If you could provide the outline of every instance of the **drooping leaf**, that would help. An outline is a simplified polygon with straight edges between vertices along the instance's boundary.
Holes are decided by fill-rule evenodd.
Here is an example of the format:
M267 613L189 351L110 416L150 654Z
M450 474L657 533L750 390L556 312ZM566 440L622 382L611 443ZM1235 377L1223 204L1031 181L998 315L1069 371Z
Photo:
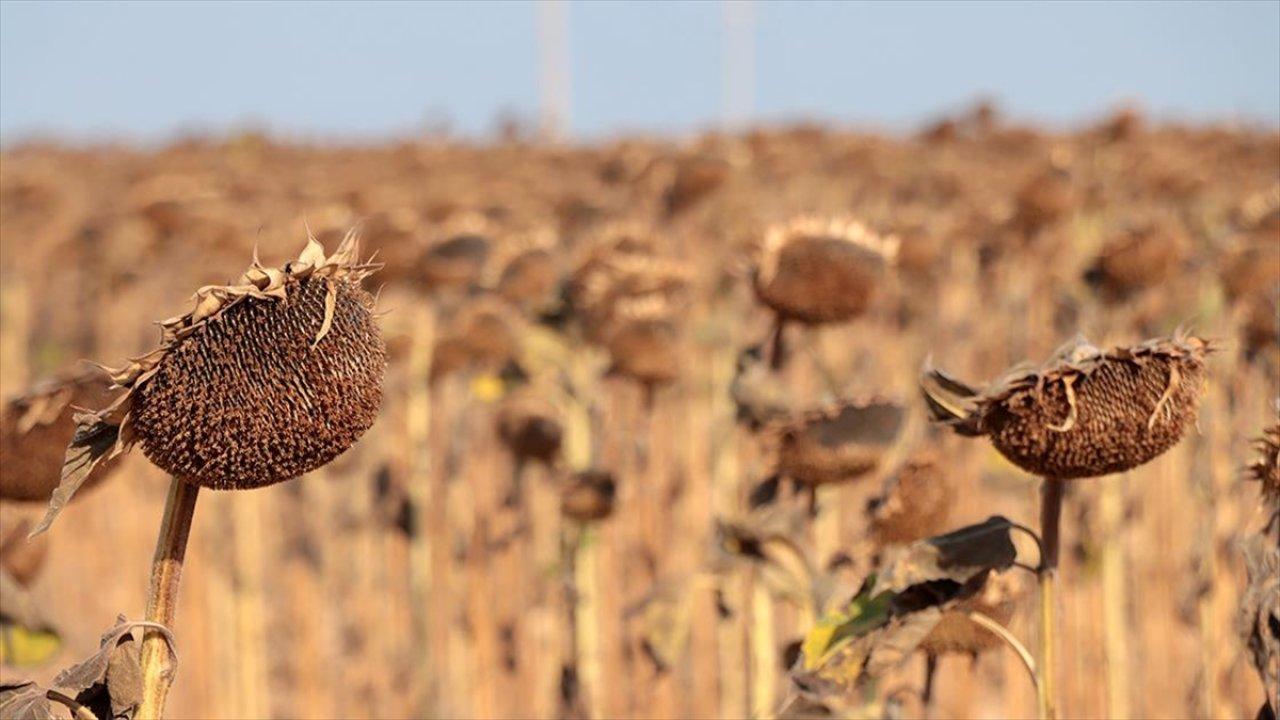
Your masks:
M63 670L54 679L54 685L75 696L78 702L94 708L98 715L103 715L100 709L109 709L112 718L131 712L141 698L141 672L138 651L131 632L133 626L121 615L117 620L117 624L102 637L98 651L83 661ZM113 668L120 683L119 687L111 687L110 678ZM132 661L134 668L126 667ZM116 695L121 696L117 702Z
M143 685L139 647L131 631L140 626L152 628L153 624L127 620L122 614L117 619L117 623L102 636L98 650L83 661L65 669L55 677L53 683L56 689L74 697L76 701L90 708L103 720L110 718L131 718L141 700ZM176 662L171 635L166 631L162 631L169 647L172 662Z
M7 720L64 720L69 717L69 713L57 711L46 695L46 690L34 682L24 680L22 681L0 681L0 718Z
M904 546L890 553L886 559L885 567L877 576L876 591L901 593L914 586L918 586L928 582L945 580L964 585L982 573L1007 569L1016 559L1017 551L1011 538L1012 522L1002 516L993 516L984 522Z
M862 636L885 625L890 619L891 592L873 596L870 589L864 589L841 611L830 613L823 617L805 637L801 647L805 668L809 670L816 669L845 642Z
M980 591L991 573L1012 566L1017 554L1010 535L1012 523L1003 517L993 517L985 522L914 543L890 555L880 573L868 577L847 607L823 617L806 636L802 645L803 666L793 672L792 679L802 691L822 697L846 692L888 672L912 654L940 622L946 610Z
M39 535L48 529L72 497L88 478L98 464L119 452L120 426L98 419L95 415L85 413L76 416L77 429L67 449L62 470L60 483L51 497L46 514L32 531L31 536Z
M900 664L913 653L939 622L942 617L942 609L935 606L895 618L875 640L870 649L869 656L865 664L864 671L868 677L878 677Z

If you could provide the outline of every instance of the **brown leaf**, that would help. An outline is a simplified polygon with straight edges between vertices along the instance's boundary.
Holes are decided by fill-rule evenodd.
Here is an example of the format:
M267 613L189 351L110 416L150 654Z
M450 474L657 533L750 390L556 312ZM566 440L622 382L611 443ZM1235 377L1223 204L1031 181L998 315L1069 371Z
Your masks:
M935 627L942 618L942 610L938 607L928 607L920 611L898 617L875 638L863 670L869 677L878 677L899 665L910 656Z
M119 440L120 428L91 414L83 414L76 417L77 429L67 449L62 470L60 483L51 496L47 512L40 522L31 532L31 538L46 531L99 463L112 457L120 451Z
M968 526L946 534L926 539L895 550L888 556L885 568L878 574L873 596L885 591L903 593L912 587L933 581L949 580L964 586L976 577L989 571L1008 569L1016 559L1017 551L1011 538L1012 522L1002 516L993 516L983 523Z
M791 677L802 690L822 697L846 692L897 667L916 650L954 604L981 591L991 572L1011 567L1017 555L1010 534L1013 523L997 515L982 523L908 545L891 556L881 573L867 578L858 594L843 609L827 614L808 632L802 646L803 664Z
M133 628L149 623L131 622L122 615L117 618L117 624L103 635L98 651L85 660L60 672L53 681L56 687L74 696L77 701L93 709L100 718L131 718L141 700L143 686L139 647L132 634ZM166 630L165 635L172 656L173 648L171 636Z
M1262 533L1251 537L1242 544L1248 580L1240 601L1237 619L1237 629L1263 684L1268 700L1274 708L1280 701L1280 552L1273 540Z
M0 718L7 720L64 720L69 717L68 713L58 711L48 698L45 689L34 682L25 681L0 681Z

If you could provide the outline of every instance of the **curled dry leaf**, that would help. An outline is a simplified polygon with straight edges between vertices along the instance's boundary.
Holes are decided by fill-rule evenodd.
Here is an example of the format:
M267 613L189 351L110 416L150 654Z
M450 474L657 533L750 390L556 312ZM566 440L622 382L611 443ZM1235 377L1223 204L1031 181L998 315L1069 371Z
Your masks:
M63 709L56 710L45 689L32 681L26 680L0 681L0 716L8 720L61 720L71 715Z
M131 632L135 628L141 626L160 630L166 639L172 663L176 664L176 656L170 631L151 623L131 621L119 615L116 625L102 635L99 650L83 661L63 670L54 679L50 690L29 681L0 683L0 718L29 720L45 720L68 717L103 720L131 720L141 700L143 684L138 645Z
M946 610L981 591L990 573L1009 568L1017 556L1011 536L1012 522L996 515L985 522L911 544L896 550L887 560L883 571L866 579L857 595L842 609L825 615L803 640L799 665L791 677L803 691L820 694L845 692L894 668L919 647L941 620Z

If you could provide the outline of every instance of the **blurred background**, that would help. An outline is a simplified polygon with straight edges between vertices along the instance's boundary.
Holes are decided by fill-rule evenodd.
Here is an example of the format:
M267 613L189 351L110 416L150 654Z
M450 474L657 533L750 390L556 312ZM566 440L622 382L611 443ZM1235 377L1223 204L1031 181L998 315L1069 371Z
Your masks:
M1275 122L1280 116L1280 10L1274 2L960 3L608 2L430 2L336 2L311 4L284 2L179 4L6 2L0 12L0 133L5 141L35 136L159 141L182 134L250 128L310 138L406 136L430 129L474 137L493 134L504 120L538 121L541 91L562 114L563 129L579 139L597 139L628 132L686 133L713 128L725 120L776 122L809 119L902 130L987 96L1015 117L1061 126L1086 120L1133 101L1158 117Z
M54 484L75 406L102 406L105 385L80 359L115 365L155 347L155 321L185 311L195 289L236 279L257 251L268 266L294 258L310 231L332 250L352 225L387 267L373 278L389 355L381 417L354 449L307 477L259 490L201 494L175 630L181 662L169 709L178 718L411 717L1030 717L1036 695L1016 654L965 620L856 693L800 693L794 676L800 643L822 613L847 601L893 546L1001 515L1036 526L1038 483L987 444L930 431L916 384L924 360L979 382L1023 360L1041 361L1080 331L1103 348L1190 328L1219 341L1197 426L1176 448L1130 473L1071 484L1064 519L1059 689L1064 717L1252 718L1265 694L1241 608L1253 594L1241 547L1262 534L1269 508L1244 468L1259 461L1255 440L1276 423L1280 350L1280 3L607 3L546 1L522 3L0 3L0 490L0 680L30 676L43 683L94 650L119 613L140 619L167 478L135 450L75 501L37 544L24 541ZM868 251L867 304L833 322L785 327L786 364L768 367L781 291L762 291L759 269L811 234ZM766 483L808 432L873 463L808 495ZM984 609L1035 649L1035 593L1028 575L1001 573ZM833 407L859 419L823 430Z

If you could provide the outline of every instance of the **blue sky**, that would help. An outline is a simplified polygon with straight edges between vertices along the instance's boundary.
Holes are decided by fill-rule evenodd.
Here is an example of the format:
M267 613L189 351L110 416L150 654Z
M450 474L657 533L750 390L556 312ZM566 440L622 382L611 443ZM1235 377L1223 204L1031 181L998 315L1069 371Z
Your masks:
M445 119L458 133L485 134L503 111L531 118L537 113L537 7L520 2L428 3L33 3L0 1L0 138L9 141L35 134L80 138L162 139L191 131L222 132L246 126L306 137L407 135ZM1059 123L1079 122L1133 99L1155 116L1197 119L1243 119L1280 124L1280 2L1015 3L765 3L755 3L755 118L762 121L805 118L892 128L912 127L981 96L996 97L1013 116ZM715 126L721 114L721 6L719 2L572 2L568 8L572 86L571 124L575 135L591 139L632 130L677 133Z

